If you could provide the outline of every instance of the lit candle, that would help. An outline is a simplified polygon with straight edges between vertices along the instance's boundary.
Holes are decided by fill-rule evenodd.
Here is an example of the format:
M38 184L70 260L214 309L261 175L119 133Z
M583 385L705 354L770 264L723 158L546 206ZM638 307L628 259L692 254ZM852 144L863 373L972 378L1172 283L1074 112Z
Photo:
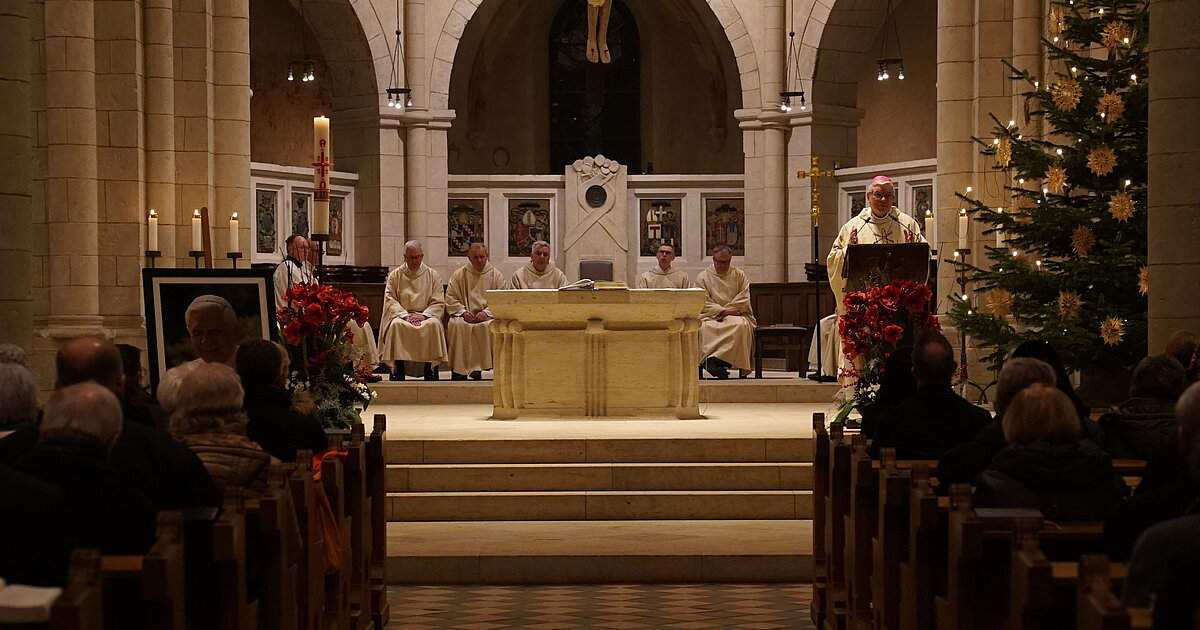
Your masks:
M995 246L998 248L1004 248L1003 240L1004 242L1004 233L1002 229L1002 223L997 223L997 229L995 233ZM997 211L998 214L1003 214L1003 208L998 206Z
M313 233L322 234L329 234L329 215L328 208L329 204L328 175L332 160L330 136L330 119L324 116L314 117L314 199L313 208L314 214Z
M195 252L199 252L203 250L202 225L200 210L196 209L193 214L192 223L192 241L191 250Z
M965 208L961 208L958 220L958 249L963 250L967 249L967 235L969 227L967 212Z
M927 210L925 214L924 221L924 230L926 239L928 240L932 239L933 221L933 215L931 210Z
M152 251L159 251L158 215L155 209L151 209L149 212L147 238L147 250Z
M229 221L229 252L234 253L240 253L239 239L238 236L239 221L237 212L233 212Z

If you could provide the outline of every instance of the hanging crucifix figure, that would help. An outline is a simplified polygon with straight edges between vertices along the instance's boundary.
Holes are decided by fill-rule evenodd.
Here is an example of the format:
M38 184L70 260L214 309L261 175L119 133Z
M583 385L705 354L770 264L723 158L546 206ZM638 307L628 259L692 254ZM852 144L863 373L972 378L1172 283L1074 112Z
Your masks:
M586 54L588 61L595 63L611 63L611 57L607 43L607 30L612 8L612 0L587 0L588 6L588 36Z

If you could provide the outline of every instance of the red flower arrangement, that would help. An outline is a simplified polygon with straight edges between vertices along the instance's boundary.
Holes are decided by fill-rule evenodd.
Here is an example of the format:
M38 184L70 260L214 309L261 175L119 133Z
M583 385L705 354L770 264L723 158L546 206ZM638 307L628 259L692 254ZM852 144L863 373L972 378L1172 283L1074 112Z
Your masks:
M371 366L358 364L357 351L353 347L353 332L347 327L350 322L365 326L370 312L351 294L329 286L305 283L291 285L284 297L286 304L276 312L294 369L290 376L293 389L310 392L317 404L318 414L326 427L342 428L361 421L355 406L365 409L374 395L364 382Z

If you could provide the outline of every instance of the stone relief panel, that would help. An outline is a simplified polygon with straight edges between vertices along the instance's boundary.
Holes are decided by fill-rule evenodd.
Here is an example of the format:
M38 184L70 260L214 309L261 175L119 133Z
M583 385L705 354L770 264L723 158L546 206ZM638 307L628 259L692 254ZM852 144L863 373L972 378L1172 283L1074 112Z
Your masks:
M291 234L297 234L308 235L310 222L309 220L310 202L310 194L293 192L291 196Z
M933 188L931 184L912 186L912 201L908 209L908 213L919 221L923 220L927 212L933 213Z
M710 198L704 200L705 216L705 238L707 255L716 247L723 245L730 247L734 256L745 256L745 225L744 200L740 198Z
M514 257L530 256L532 244L538 240L550 242L550 212L548 199L508 199L508 256Z
M269 254L276 252L277 242L277 227L276 220L278 208L279 191L259 188L256 192L255 221L256 228L255 241L255 252Z
M858 192L849 193L850 202L850 212L849 216L852 217L857 216L862 209L866 207L865 195L865 191L860 191Z
M660 244L668 244L673 246L677 256L682 256L682 199L640 199L639 215L640 229L640 256L654 256Z
M485 230L484 199L449 199L447 212L448 238L447 248L448 256L455 257L463 257L467 256L471 244L477 242L486 243Z
M341 256L343 252L345 216L345 197L339 196L331 196L329 206L329 240L326 244L326 254L332 256Z

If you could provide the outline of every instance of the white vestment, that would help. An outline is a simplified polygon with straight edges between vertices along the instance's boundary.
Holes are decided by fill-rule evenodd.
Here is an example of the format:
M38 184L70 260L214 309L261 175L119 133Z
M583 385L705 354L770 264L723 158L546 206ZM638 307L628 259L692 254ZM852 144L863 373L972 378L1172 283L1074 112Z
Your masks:
M386 362L398 360L405 361L428 362L438 365L445 363L446 347L445 334L442 320L445 310L442 281L437 271L423 263L415 273L405 265L391 271L386 282L383 312L381 316L380 347L381 359ZM402 318L412 314L422 314L427 318L415 326Z
M515 272L513 274L504 288L509 289L558 289L568 284L565 273L555 267L552 261L547 264L546 270L540 273L535 270L531 262L527 263Z
M692 288L693 284L686 272L672 268L665 272L657 265L638 276L637 288L668 289L683 289Z
M288 288L295 284L303 283L320 284L315 275L313 266L308 263L302 263L289 256L276 268L273 278L276 309L284 307L284 297ZM353 337L353 344L358 353L358 365L375 366L379 361L379 355L373 330L369 322L361 326L351 320L347 326Z
M827 258L829 282L834 294L837 312L844 312L843 300L845 295L846 280L843 276L843 272L847 247L856 235L858 244L892 244L916 242L921 243L927 242L917 221L893 207L887 215L881 218L875 216L868 206L842 226Z
M469 263L455 271L450 278L446 296L446 303L450 316L447 327L449 360L452 372L463 374L492 368L492 352L490 330L492 322L491 313L487 309L487 291L501 288L504 284L503 275L488 262L483 271L477 271ZM470 323L461 318L464 313L477 313L483 311L490 318L480 323Z
M700 361L713 357L726 361L740 370L750 370L751 358L756 321L751 308L749 281L740 269L732 268L723 276L716 273L715 268L711 266L698 274L694 285L706 291L706 301L701 316L701 325L699 336L701 354ZM717 318L721 311L733 307L740 309L742 315Z

